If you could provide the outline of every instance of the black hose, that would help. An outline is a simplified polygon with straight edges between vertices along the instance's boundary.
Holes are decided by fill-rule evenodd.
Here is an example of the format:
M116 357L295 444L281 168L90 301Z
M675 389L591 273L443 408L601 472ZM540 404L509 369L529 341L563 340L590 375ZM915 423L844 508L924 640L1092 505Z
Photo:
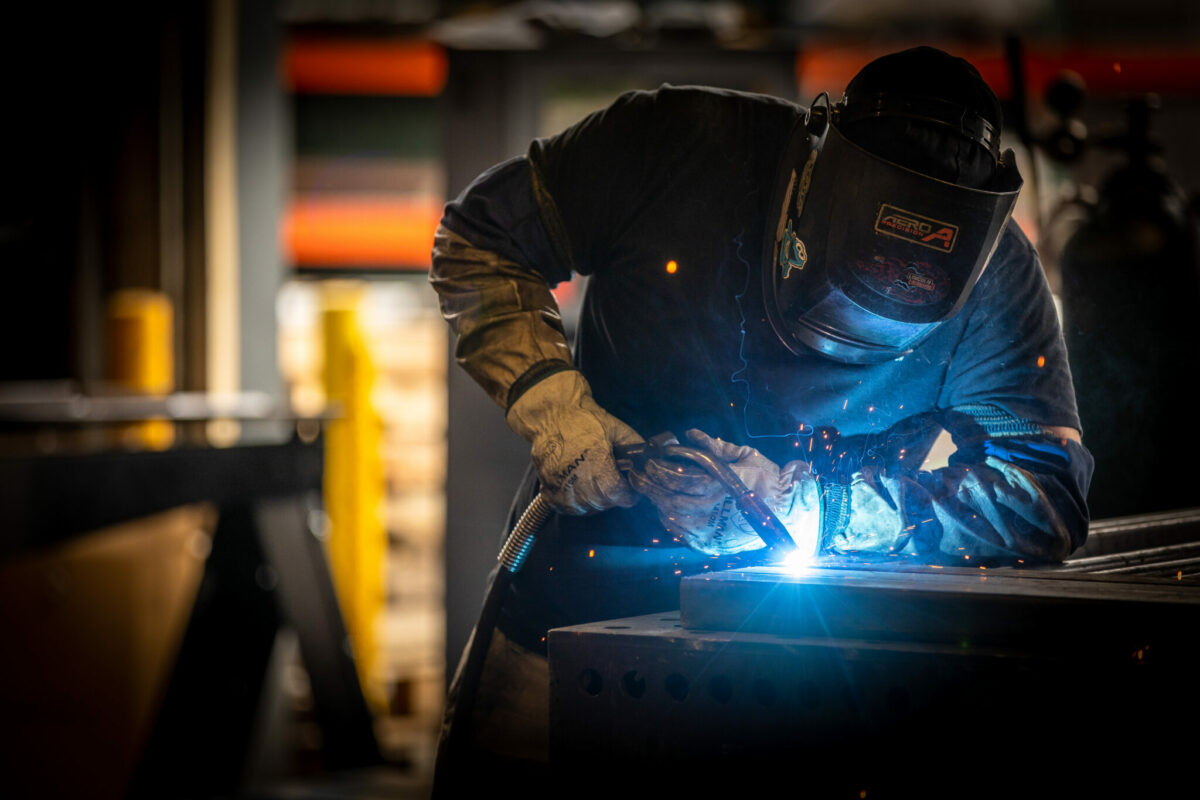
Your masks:
M448 730L438 749L436 759L433 799L445 797L453 787L447 787L452 771L450 766L459 762L469 739L477 692L487 655L503 602L514 575L523 567L540 531L553 512L553 508L546 496L540 493L529 504L510 533L498 556L498 567L484 600L478 620L466 648L466 657L457 681L458 692Z

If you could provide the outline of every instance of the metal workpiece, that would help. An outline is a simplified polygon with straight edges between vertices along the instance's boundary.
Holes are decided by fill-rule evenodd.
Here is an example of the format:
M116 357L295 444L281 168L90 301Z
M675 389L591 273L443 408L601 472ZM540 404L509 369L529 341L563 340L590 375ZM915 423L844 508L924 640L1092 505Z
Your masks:
M1185 543L1200 543L1200 507L1171 511L1095 520L1090 525L1087 539L1081 547L1072 554L1064 565L1051 567L1055 569L1069 568L1083 560L1103 556L1130 554L1143 550Z
M1189 788L1195 737L1180 727L1200 714L1200 686L1194 678L1200 655L1200 583L1177 565L1195 556L1194 512L1182 513L1106 523L1092 549L1061 565L993 567L939 566L902 559L836 558L797 570L766 566L684 577L679 611L550 630L552 767L564 777L586 775L595 793L694 790L704 796L784 784L798 797L1020 797L1109 796L1124 789L1134 797L1178 793Z
M985 646L1016 646L1026 650L1050 652L1085 652L1118 657L1153 643L1160 652L1195 654L1194 631L1200 628L1200 585L1122 575L1096 575L1048 570L925 568L897 571L813 567L794 574L771 566L686 577L681 584L681 617L684 628L809 636Z
M1026 785L1020 796L1032 796L1033 773L1052 763L1058 770L1079 759L1070 771L1072 786L1100 776L1079 772L1078 765L1109 752L1155 764L1186 745L1171 734L1173 720L1186 719L1200 708L1196 691L1177 692L1180 671L1169 665L1159 668L1135 653L1100 665L1083 657L1014 648L690 630L673 614L659 614L556 629L549 636L551 683L551 764L559 773L636 791L648 788L712 790L764 786L768 778L799 782L816 797L903 796L919 788L924 796L941 795L954 786L961 798L988 795L990 788ZM1035 781L1043 789L1065 775L1060 770Z

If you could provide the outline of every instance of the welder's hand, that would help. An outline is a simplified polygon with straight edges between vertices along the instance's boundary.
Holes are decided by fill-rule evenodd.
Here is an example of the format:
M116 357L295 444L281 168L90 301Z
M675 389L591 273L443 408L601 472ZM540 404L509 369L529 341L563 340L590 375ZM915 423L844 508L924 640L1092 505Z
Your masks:
M821 546L824 551L836 554L885 554L902 552L908 540L900 510L902 485L899 480L885 477L870 470L863 470L853 476L850 487L850 519L845 529L829 537Z
M631 478L634 488L651 499L659 509L660 520L667 529L689 547L712 555L729 554L764 547L764 542L737 509L727 487L709 476L680 474L678 468L651 460L644 473L634 473ZM726 462L743 483L766 503L785 525L801 549L807 553L814 552L820 524L819 488L806 463L794 460L781 468L751 447L735 445L710 437L697 429L686 433L691 443Z
M613 445L638 443L644 440L630 426L609 414L594 401L587 381L576 370L566 370L554 374L531 387L510 407L506 419L510 428L531 443L533 461L541 482L543 491L558 510L571 514L587 514L617 506L632 507L637 499L626 479L617 468L613 455Z

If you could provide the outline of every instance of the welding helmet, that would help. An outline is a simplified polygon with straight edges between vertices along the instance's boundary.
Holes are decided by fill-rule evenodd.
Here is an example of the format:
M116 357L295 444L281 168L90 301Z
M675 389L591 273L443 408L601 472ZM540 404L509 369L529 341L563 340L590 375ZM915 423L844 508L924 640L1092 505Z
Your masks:
M763 289L767 316L778 337L795 353L816 351L842 363L881 363L907 354L962 307L986 266L1011 215L1022 182L1011 150L999 154L999 126L965 104L897 90L873 91L856 77L840 103L831 104L826 94L815 100L791 141L773 206L779 212L765 240ZM937 164L947 150L964 146L981 154L988 164L984 178L964 177L954 163L944 170ZM895 125L915 127L943 146L906 146ZM876 148L860 131L882 122ZM853 141L846 132L854 127L860 132ZM903 156L905 145L916 157Z

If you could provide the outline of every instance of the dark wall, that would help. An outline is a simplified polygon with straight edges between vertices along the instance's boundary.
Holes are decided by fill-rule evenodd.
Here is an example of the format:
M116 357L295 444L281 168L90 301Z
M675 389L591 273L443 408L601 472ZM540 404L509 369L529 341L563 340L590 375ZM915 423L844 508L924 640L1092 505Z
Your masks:
M176 300L179 355L201 345L184 335L190 303L197 303L204 283L184 279L188 270L202 270L202 168L205 5L191 0L181 3L138 6L76 4L6 11L4 47L0 47L0 67L6 77L5 124L0 127L0 159L6 179L0 184L0 261L4 266L0 306L0 332L9 345L0 361L0 381L70 379L85 381L99 378L103 371L101 338L103 298L114 289L133 286L165 290Z

